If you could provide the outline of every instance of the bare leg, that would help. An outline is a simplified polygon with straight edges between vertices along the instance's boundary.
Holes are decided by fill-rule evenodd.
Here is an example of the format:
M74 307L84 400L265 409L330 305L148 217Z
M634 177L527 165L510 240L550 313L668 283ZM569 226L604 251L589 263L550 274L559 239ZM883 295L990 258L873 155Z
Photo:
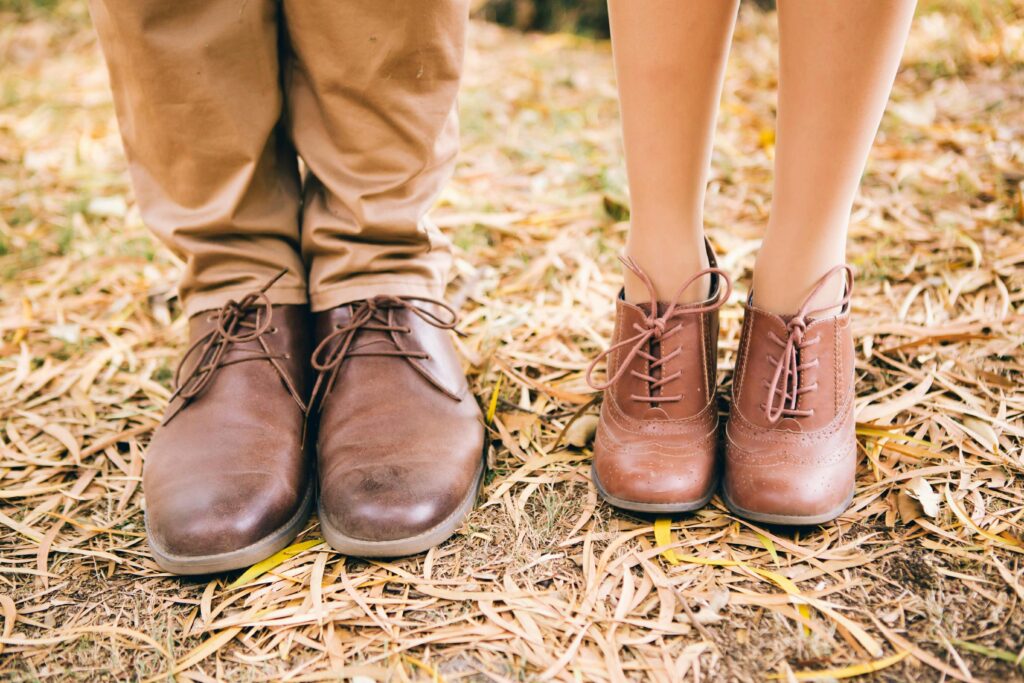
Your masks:
M687 278L708 265L703 240L703 207L715 122L729 47L739 0L680 2L676 0L609 0L614 56L619 88L631 201L631 228L625 251L650 275L660 299L670 299ZM632 302L648 301L649 294L634 274L627 272L625 283L626 299ZM697 301L707 295L708 282L685 293L683 301Z
M781 314L794 313L817 281L832 267L844 262L848 223L855 194L893 83L913 15L916 0L779 0L780 50L780 81L776 165L773 202L766 236L754 271L754 299L758 307ZM816 303L826 305L842 298L842 282L838 280L821 292Z

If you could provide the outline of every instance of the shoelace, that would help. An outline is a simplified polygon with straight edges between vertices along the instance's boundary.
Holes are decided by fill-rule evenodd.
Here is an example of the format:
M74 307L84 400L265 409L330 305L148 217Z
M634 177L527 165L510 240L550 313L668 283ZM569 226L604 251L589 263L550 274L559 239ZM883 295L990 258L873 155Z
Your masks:
M168 422L193 399L200 395L213 379L220 368L248 361L267 360L274 366L295 401L305 411L306 405L292 380L278 361L288 358L288 354L274 354L263 338L264 333L277 331L271 327L273 311L267 292L288 270L283 270L267 281L260 289L245 295L240 301L231 300L208 319L216 323L214 328L200 337L188 347L175 372L174 383L176 388L171 397L172 403L177 397L184 400L169 411L163 422ZM236 350L247 355L224 361L225 354L235 345L252 341L258 342L260 349L241 348ZM199 360L187 375L182 379L182 371L192 356L199 353Z
M377 296L357 303L348 322L339 325L318 344L312 354L311 365L319 373L313 391L313 399L330 391L339 369L346 358L376 356L429 360L431 356L427 352L402 349L392 342L390 346L382 349L351 348L360 330L372 330L386 332L390 334L409 334L412 330L407 326L398 325L392 322L392 313L397 309L406 309L427 323L440 329L454 329L457 323L457 312L444 301L420 297ZM440 391L453 398L458 397L428 374L424 374L425 378ZM421 304L434 304L447 314L442 316Z
M787 333L784 340L773 332L769 332L769 338L783 349L778 359L769 353L768 360L776 366L772 381L765 383L768 392L766 402L762 405L768 422L774 422L782 417L808 417L813 415L813 409L797 409L800 396L815 391L818 386L817 382L801 387L801 372L819 365L819 359L801 362L802 351L820 342L820 335L805 340L808 319L837 308L844 309L852 298L853 269L845 264L834 267L823 276L805 299L797 313L786 323ZM840 272L845 272L846 282L844 295L841 301L818 309L809 310L810 303L832 276Z
M660 354L660 348L668 338L680 330L683 323L668 327L674 316L701 314L719 309L727 302L732 290L731 280L726 272L716 267L701 270L684 282L662 315L658 315L657 295L653 284L634 259L622 256L620 261L643 282L651 297L650 312L641 323L634 323L635 334L611 346L597 356L587 369L586 380L594 390L603 390L615 384L628 372L635 378L646 383L648 387L648 395L644 396L633 394L630 399L654 404L681 400L682 395L658 395L654 393L681 375L680 370L673 373L655 375L663 366L682 352L681 346L667 354ZM725 288L719 287L719 295L713 302L702 306L680 308L679 299L689 286L705 275L717 275L725 282ZM603 385L593 382L592 374L597 365L620 348L631 347L616 372ZM629 367L638 356L647 362L650 373L642 373ZM659 344L659 352L656 356L651 347L653 343Z

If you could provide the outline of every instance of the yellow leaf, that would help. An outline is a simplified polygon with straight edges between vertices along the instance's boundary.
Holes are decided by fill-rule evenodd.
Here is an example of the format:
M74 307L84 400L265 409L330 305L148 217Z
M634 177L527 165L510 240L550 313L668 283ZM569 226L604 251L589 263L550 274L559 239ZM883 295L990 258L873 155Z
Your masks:
M790 595L803 598L802 594L797 586L789 579L779 574L741 562L728 560L705 559L687 555L678 556L678 559L684 562L700 564L711 566L736 567L743 568L773 582ZM797 608L800 614L806 618L810 619L810 611L808 605L801 603L797 603ZM657 539L657 521L655 527Z
M732 567L743 566L740 562L731 560L713 559L708 559L687 555L675 555L679 561L710 566Z
M772 540L768 537L757 532L756 535L768 551L776 566L780 566L780 561L776 549Z
M490 398L486 419L487 423L493 422L496 412L500 389L504 378L504 374L499 374Z
M936 445L931 442L904 434L898 431L881 428L871 427L858 423L856 430L857 435L891 439L905 442L918 444L925 447L930 447ZM936 456L941 453L937 451L932 451Z
M230 627L219 632L209 638L176 663L169 674L177 674L197 664L218 650L232 640L243 629L240 627ZM153 681L160 680L166 676L160 676L148 680Z
M403 658L409 664L422 670L429 676L431 681L439 681L441 680L439 672L431 666L416 658L408 655L404 655Z
M788 578L774 572L744 564L740 565L757 574L774 582L788 594L794 596L804 598L798 587ZM796 606L799 613L806 619L810 619L810 610L807 604L799 603ZM810 629L804 624L804 632L809 633Z
M967 527L983 537L990 540L1015 549L1019 549L1022 545L1020 541L1015 538L992 533L982 528L971 519L955 500L947 484L945 491L945 496L947 503L958 519Z
M671 528L671 518L657 518L654 524L654 534L657 545L666 548L660 553L670 564L675 565L680 562L673 548L666 547L674 543Z
M808 603L849 631L872 656L880 656L882 652L881 645L857 623L838 612L826 603L820 600L801 596L804 602ZM799 592L793 582L782 576L765 570L761 570L738 561L715 559L707 559L686 555L676 555L680 561L711 566L740 567L753 571L755 574L771 580L781 587L788 593L794 596L800 596ZM798 607L802 607L806 609L806 605L797 602ZM800 614L807 615L802 609Z
M792 674L796 680L841 679L850 678L867 674L886 668L901 661L910 654L906 650L894 655L877 660L849 666L831 669L815 671L799 671ZM767 678L776 680L788 678L788 675L774 674Z
M282 550L268 558L253 565L228 586L227 589L234 589L249 583L265 573L304 551L323 543L323 539L315 539L294 544Z

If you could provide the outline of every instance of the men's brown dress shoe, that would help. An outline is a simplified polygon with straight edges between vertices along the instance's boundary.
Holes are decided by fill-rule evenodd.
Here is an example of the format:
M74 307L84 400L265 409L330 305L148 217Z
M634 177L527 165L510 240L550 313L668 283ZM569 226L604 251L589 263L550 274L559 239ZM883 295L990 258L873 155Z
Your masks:
M857 456L854 414L854 347L850 324L849 304L854 276L848 265L831 269L819 282L795 316L778 316L747 304L733 384L733 400L727 427L726 464L724 478L724 499L729 508L742 517L766 523L798 525L819 524L836 518L848 507L853 497ZM846 274L846 291L841 303L810 311L810 302L829 279L839 273ZM830 317L818 317L837 308L839 313Z
M694 275L681 288L672 303L658 302L652 283L632 259L622 258L623 263L645 283L651 294L651 304L636 305L626 302L621 292L616 302L616 318L611 347L597 357L588 370L588 383L605 392L594 447L592 477L599 494L616 507L643 512L682 512L696 509L708 503L717 484L718 410L716 403L716 363L718 311L732 291L729 276L716 267L714 256L708 245L711 267ZM676 303L687 287L709 274L712 282L709 298L703 303L684 305ZM590 377L597 363L607 358L608 382L596 385Z
M304 305L271 305L265 294L267 287L221 309L198 314L189 319L191 345L179 367L175 391L164 420L155 433L146 454L143 485L149 543L158 566L175 574L203 574L246 567L284 548L302 528L313 506L311 461L302 445L308 385L307 374L309 313Z
M353 556L392 557L417 553L439 544L453 534L473 506L483 473L484 426L479 408L470 391L449 335L457 316L449 306L438 301L407 297L379 296L316 314L316 347L311 364L320 372L314 393L319 403L318 465L320 482L319 515L324 537L334 549Z

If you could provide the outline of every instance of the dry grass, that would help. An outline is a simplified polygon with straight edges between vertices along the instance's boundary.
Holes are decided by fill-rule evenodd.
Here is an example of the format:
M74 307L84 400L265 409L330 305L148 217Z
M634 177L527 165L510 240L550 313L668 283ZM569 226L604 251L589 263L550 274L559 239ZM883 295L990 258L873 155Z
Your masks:
M150 558L143 534L139 480L146 441L168 397L169 377L185 336L172 291L179 266L147 236L131 199L100 58L80 4L66 4L54 15L0 13L0 580L0 678L5 680L148 679L313 680L362 676L382 680L744 680L878 662L882 680L1021 679L1024 675L1024 467L1022 461L1024 353L1024 2L929 2L919 21L855 211L850 257L861 273L855 302L862 458L855 504L837 523L801 532L757 527L728 515L717 499L706 510L666 522L626 515L597 502L588 474L588 452L557 438L574 415L597 411L580 372L608 336L619 275L613 259L624 233L624 184L608 47L564 36L526 37L475 24L463 105L465 149L460 169L436 213L461 250L452 295L464 300L463 347L476 392L486 404L497 388L494 465L477 510L455 539L419 558L371 563L340 556L319 542L314 521L301 537L306 549L261 575L182 580L161 573ZM745 11L729 75L708 209L710 235L741 284L746 283L768 203L774 72L773 19ZM727 388L737 343L739 308L724 310L721 377Z

